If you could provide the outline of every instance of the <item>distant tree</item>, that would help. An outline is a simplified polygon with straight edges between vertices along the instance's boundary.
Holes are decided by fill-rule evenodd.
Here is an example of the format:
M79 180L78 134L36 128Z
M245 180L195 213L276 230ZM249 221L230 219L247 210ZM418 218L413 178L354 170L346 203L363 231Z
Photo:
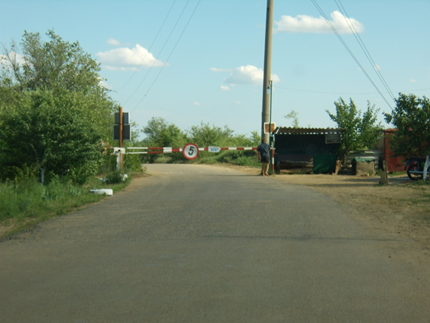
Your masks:
M408 95L400 93L398 99L396 99L396 106L391 113L385 113L385 118L386 122L394 125L397 130L390 139L390 146L395 156L403 156L406 158L430 155L430 100L426 97L419 98L412 94Z
M343 160L345 163L346 156L350 151L373 148L380 138L382 127L381 123L377 123L377 113L380 111L377 109L368 102L367 110L363 113L358 109L351 98L349 105L341 98L336 102L334 102L336 109L336 113L332 114L329 110L326 110L332 120L337 123L338 127L346 131L342 134L341 151L343 156Z
M288 119L292 119L292 127L295 128L299 128L299 123L298 112L294 110L291 111L291 112L284 116L284 117Z
M0 144L2 148L0 152L0 166L5 167L29 167L34 170L45 169L48 178L55 175L61 176L67 173L76 182L82 183L97 170L97 165L100 159L100 150L99 143L101 139L108 140L111 136L112 113L116 105L109 97L106 90L101 84L101 79L98 73L100 68L97 62L84 52L78 42L72 43L64 41L52 31L47 31L48 41L44 43L39 33L24 33L22 43L22 59L18 59L16 44L12 44L10 49L4 48L4 54L0 56L0 65L2 69L0 76Z
M155 147L183 147L186 143L186 136L177 126L173 124L169 124L166 120L160 117L152 117L148 122L148 124L140 131L146 135L143 141L144 141L145 145Z
M258 131L253 131L252 130L251 135L249 138L249 145L253 147L257 147L261 142L261 137Z
M190 131L188 131L188 138L197 145L201 147L216 146L225 146L234 141L234 131L227 126L223 128L201 122L200 126L192 126Z
M219 127L201 122L201 124L196 126L192 126L190 130L182 132L175 124L169 124L165 119L158 117L154 117L149 120L147 125L141 131L146 135L141 144L150 147L170 147L181 148L187 143L193 143L200 147L216 146L223 147L255 147L261 143L260 134L256 131L251 132L251 136L239 135L234 134L234 131L227 126ZM242 156L254 156L254 151L239 151L234 153L229 153L234 159ZM152 154L143 156L143 161L155 162L160 156ZM171 161L183 160L182 154L172 154L170 157ZM213 153L200 152L201 156L214 156Z

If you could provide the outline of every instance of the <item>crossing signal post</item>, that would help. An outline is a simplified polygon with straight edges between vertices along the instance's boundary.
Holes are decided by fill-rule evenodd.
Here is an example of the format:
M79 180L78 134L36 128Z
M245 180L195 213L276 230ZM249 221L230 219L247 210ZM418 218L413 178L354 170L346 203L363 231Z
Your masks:
M115 114L115 123L113 127L113 139L119 141L119 147L122 148L124 147L124 143L123 145L124 140L131 140L131 130L129 114L128 112L123 112L123 108L119 106L119 112ZM121 168L122 170L123 162L123 155L119 152L120 158Z

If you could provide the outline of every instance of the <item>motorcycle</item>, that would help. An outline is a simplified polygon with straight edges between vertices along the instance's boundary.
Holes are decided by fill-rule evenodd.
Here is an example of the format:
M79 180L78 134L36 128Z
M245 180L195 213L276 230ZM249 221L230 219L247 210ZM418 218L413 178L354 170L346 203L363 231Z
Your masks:
M412 180L422 180L424 176L424 168L426 164L426 162L430 156L426 157L428 158L420 157L413 157L408 160L405 166L405 169L409 178ZM430 165L427 164L427 171L426 175L429 176L430 170Z

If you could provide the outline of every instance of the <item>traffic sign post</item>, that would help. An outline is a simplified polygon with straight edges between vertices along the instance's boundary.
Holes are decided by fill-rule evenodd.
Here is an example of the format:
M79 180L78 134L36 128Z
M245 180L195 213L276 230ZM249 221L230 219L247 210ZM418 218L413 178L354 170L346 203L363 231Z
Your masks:
M129 113L123 113L123 108L119 106L119 112L115 114L115 123L113 127L113 139L119 141L119 147L124 147L123 142L125 140L131 140L131 128L129 122ZM122 169L123 163L123 153L119 153L118 156L119 164L119 168Z
M130 140L131 140L131 126L129 118L129 114L128 112L124 112L122 111L122 107L119 107L119 112L114 114L115 118L115 123L113 127L113 138L114 140L118 140L120 141L119 146L123 148L123 141Z

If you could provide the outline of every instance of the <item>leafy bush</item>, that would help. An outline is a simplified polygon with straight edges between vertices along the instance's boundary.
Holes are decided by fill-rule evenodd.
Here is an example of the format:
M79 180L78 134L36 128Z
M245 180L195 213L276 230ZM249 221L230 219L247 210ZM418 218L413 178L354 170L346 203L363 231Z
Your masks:
M336 102L334 103L336 107L336 114L332 114L330 111L326 110L331 120L337 123L338 127L344 130L342 134L341 153L343 156L343 162L345 163L348 152L353 150L372 149L379 140L381 136L381 130L383 129L381 123L377 123L377 113L380 111L377 109L368 102L367 110L363 113L359 110L357 108L353 100L351 98L349 105L341 98Z
M400 94L398 99L396 99L396 106L391 113L385 113L385 119L387 123L391 123L398 129L390 139L390 146L393 151L395 156L403 156L406 158L417 156L422 157L430 154L430 99L426 97L419 98L412 94L410 95Z
M257 131L253 131L249 137L242 135L236 135L233 130L226 126L220 127L203 123L197 126L192 126L189 131L182 131L176 126L167 122L162 118L152 118L142 130L146 137L140 145L150 147L166 147L181 148L187 143L193 143L200 147L216 146L221 147L256 147L261 143L261 139ZM213 153L201 151L198 158L191 162L204 163L234 163L240 165L259 165L255 160L255 153L251 151L224 151L220 153ZM187 162L181 153L166 154L159 154L144 155L141 160L144 162L159 162L164 163Z
M116 170L116 171L109 173L106 177L106 184L116 184L120 183L124 181L124 174L120 171Z
M115 104L106 94L106 89L100 86L99 67L96 61L83 51L77 42L73 43L66 42L50 30L47 34L49 40L44 43L38 33L24 33L22 44L23 56L22 62L16 60L16 49L14 44L10 50L4 49L4 55L0 55L0 64L7 66L0 75L0 146L0 168L8 170L0 173L0 180L13 179L15 168L29 168L29 173L37 175L44 168L46 182L57 176L67 176L76 183L83 184L96 172L101 159L99 143L101 139L109 136L112 114Z

